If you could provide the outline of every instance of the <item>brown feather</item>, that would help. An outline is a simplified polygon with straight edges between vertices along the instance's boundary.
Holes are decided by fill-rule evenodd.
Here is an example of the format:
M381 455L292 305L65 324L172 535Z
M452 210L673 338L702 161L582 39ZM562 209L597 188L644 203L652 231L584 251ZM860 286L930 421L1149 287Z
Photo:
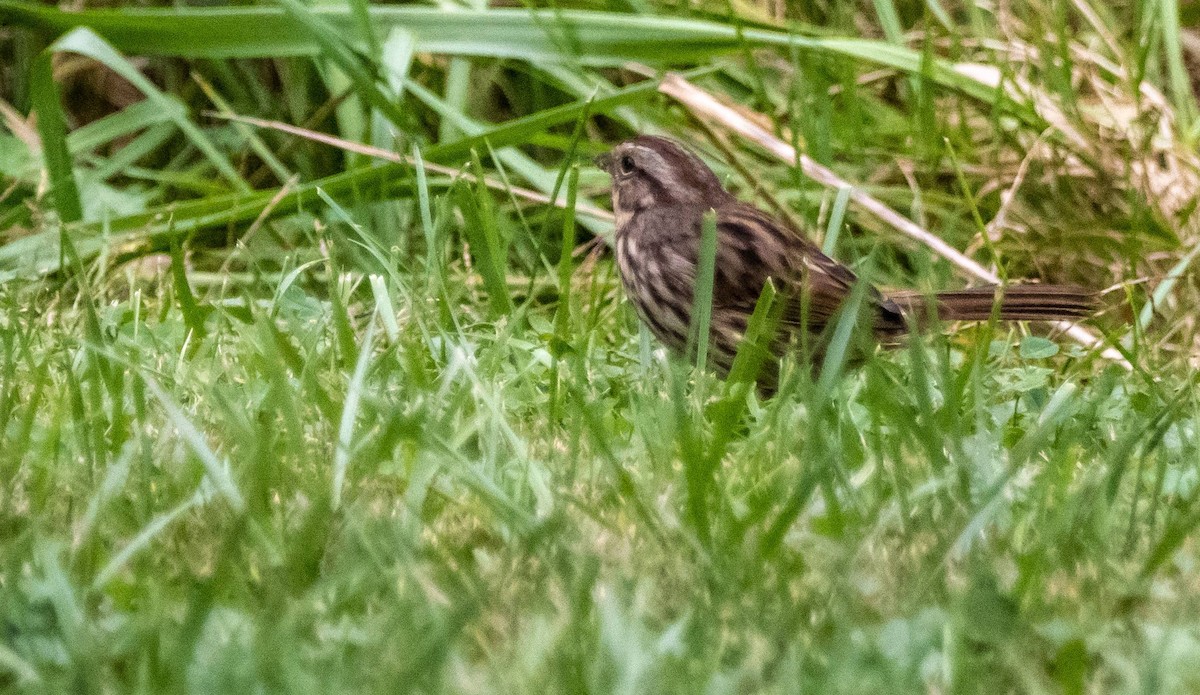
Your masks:
M993 286L941 292L929 297L920 293L908 291L894 292L886 295L921 326L929 319L929 303L932 298L936 318L941 321L985 321L991 318L995 309L998 319L1008 321L1031 320L1072 320L1088 317L1097 309L1097 294L1076 286L1031 284L1015 284L1003 287Z

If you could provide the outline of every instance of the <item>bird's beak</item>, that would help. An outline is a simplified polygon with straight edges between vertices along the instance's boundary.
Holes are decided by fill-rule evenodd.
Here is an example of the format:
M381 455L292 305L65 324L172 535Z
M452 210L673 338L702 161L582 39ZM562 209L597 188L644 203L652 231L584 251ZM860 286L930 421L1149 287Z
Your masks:
M605 172L609 172L612 159L611 153L603 153L594 158L593 163Z

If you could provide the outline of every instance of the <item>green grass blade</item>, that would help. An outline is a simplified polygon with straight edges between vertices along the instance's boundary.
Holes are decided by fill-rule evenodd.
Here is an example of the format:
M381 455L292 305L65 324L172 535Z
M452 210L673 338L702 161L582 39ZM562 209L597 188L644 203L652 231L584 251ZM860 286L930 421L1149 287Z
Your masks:
M171 113L163 110L162 105L151 100L143 100L130 105L118 112L74 129L66 138L71 153L77 155L94 149L146 128L171 121Z
M573 342L570 335L573 262L573 253L576 241L575 208L578 187L579 169L578 165L571 165L567 179L567 205L562 226L559 258L557 266L558 274L558 303L554 316L554 344L551 348L551 353L554 359L550 388L551 416L552 421L558 421L561 411L559 386L561 377L561 356Z
M888 41L898 45L904 45L903 28L895 4L892 0L873 0L874 7L881 26Z
M839 188L831 210L822 247L822 252L831 257L835 257L837 244L843 225L853 187L845 186Z
M31 98L33 109L38 115L38 130L41 138L45 163L50 180L56 209L64 222L74 222L83 218L83 209L73 171L73 163L67 143L66 126L58 88L53 78L52 63L52 53L47 51L37 57L34 62L31 81Z
M341 414L337 441L332 469L332 505L335 510L340 507L347 474L354 445L354 430L360 407L365 379L373 354L373 345L376 326L375 316L368 324L348 387Z
M709 348L712 341L711 332L711 325L713 313L713 295L717 249L717 222L715 210L706 212L702 220L695 279L691 325L689 329L688 347L687 354L694 357L697 368L702 369L707 365Z
M856 331L860 329L863 312L869 287L866 282L858 281L855 285L850 295L839 310L838 319L828 343L817 386L817 392L826 396L831 394L837 381L841 376L854 348L853 341Z
M728 377L730 384L751 383L757 379L762 368L768 361L774 359L772 349L783 313L786 308L786 302L777 301L778 294L773 281L765 284L747 324L745 335L739 347Z
M207 479L194 494L166 512L155 517L112 557L96 575L92 582L92 587L100 591L114 580L134 556L148 547L154 539L163 533L165 529L187 512L206 503L211 494L207 489Z
M507 266L508 244L502 236L497 221L497 214L491 192L483 182L484 171L477 153L473 153L472 163L477 182L474 195L466 196L470 202L466 205L473 213L466 232L471 241L472 255L476 257L486 287L493 312L499 315L509 314L513 307L507 280Z
M1197 105L1196 96L1192 89L1192 77L1185 60L1181 43L1180 8L1178 0L1158 0L1154 4L1158 12L1164 51L1171 89L1171 95L1180 130L1185 133L1190 132L1197 118Z
M186 274L186 264L182 244L178 238L171 240L171 274L176 298L185 323L192 334L189 344L193 351L203 341L206 335L205 324L205 314L202 310L192 290Z

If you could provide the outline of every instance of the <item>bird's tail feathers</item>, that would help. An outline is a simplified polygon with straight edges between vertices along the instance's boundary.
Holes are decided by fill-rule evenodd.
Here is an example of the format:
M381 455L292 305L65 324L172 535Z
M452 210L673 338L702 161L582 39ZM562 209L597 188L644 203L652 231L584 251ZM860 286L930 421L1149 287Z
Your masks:
M1098 298L1096 293L1079 287L1066 285L1017 284L1006 286L995 285L969 289L940 292L933 295L907 291L888 293L887 298L898 304L904 314L923 326L930 318L930 302L933 301L934 315L938 321L988 321L995 312L1000 320L1031 320L1040 321L1075 320L1091 316L1097 310Z

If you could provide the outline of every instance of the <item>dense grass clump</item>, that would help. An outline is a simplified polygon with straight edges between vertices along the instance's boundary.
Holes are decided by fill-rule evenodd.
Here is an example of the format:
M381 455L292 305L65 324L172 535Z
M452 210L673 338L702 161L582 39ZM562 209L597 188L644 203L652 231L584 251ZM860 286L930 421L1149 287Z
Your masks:
M1165 2L870 3L648 4L643 2L512 8L281 3L194 8L83 3L68 11L23 0L0 0L0 692L67 692L1195 692L1199 687L1200 402L1196 385L1197 107L1191 84L1192 9ZM1077 283L1104 292L1104 310L1080 333L1033 325L958 326L842 366L838 350L818 376L799 354L785 362L779 394L768 400L665 354L626 307L608 248L607 178L587 161L633 132L665 133L692 144L738 195L786 217L875 284L922 289L951 288L983 276ZM659 93L668 70L735 110L702 109ZM911 240L897 218L946 241L966 262ZM808 158L793 167L764 145L772 137ZM757 142L740 136L749 122L767 131ZM899 215L862 207L861 192Z

